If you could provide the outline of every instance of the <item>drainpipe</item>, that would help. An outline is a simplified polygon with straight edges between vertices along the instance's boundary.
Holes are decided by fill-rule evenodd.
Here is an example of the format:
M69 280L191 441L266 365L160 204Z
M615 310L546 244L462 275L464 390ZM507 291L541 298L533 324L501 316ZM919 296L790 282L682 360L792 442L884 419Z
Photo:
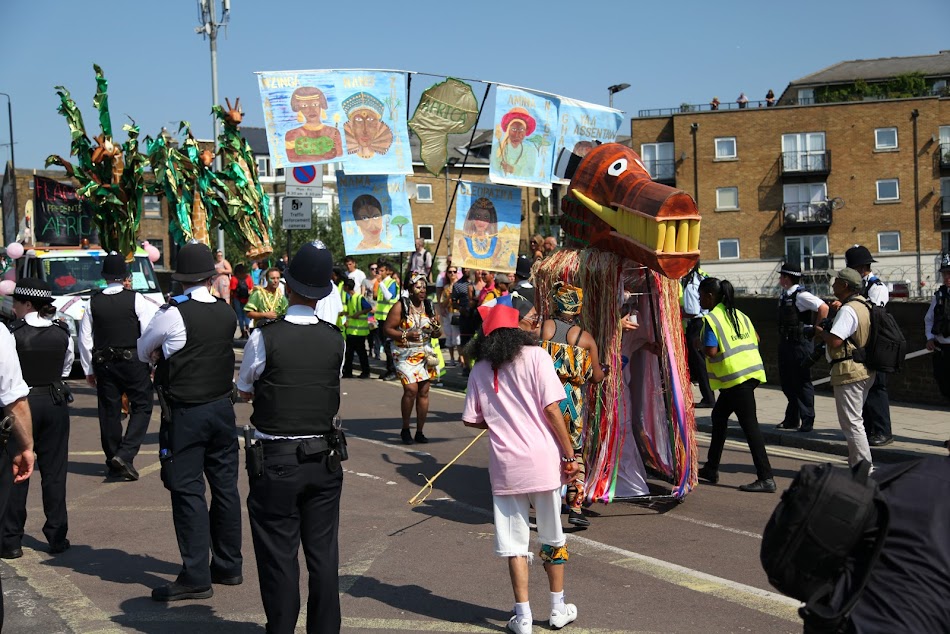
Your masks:
M918 133L918 123L919 111L915 108L911 113L913 128L914 190L915 216L916 269L917 273L917 286L915 295L919 297L922 295L923 283L921 256L921 247L920 242L921 238L920 227L919 177Z
M697 139L699 124L697 123L691 123L690 126L692 136L693 154L694 197L697 208L699 208L698 183L698 168L697 145L698 141Z

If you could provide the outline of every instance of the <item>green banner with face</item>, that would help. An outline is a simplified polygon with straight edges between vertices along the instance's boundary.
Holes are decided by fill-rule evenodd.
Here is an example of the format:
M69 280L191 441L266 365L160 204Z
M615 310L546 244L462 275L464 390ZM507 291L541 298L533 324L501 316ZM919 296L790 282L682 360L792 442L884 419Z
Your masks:
M408 125L419 136L421 143L420 154L427 170L437 176L445 165L447 158L448 138L450 134L462 134L470 131L476 122L478 111L478 104L472 89L467 83L449 77L443 82L434 85L424 91L417 107Z

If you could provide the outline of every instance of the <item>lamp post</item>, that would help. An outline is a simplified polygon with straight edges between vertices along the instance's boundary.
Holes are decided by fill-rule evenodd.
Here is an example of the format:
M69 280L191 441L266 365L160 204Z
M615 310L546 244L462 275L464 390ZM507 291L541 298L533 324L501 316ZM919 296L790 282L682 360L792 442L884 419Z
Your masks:
M609 103L609 107L613 108L613 95L618 92L622 91L630 87L630 84L626 83L622 83L614 85L608 87Z
M0 92L0 95L6 96L8 103L8 117L10 140L11 166L13 174L13 206L14 238L18 211L18 199L16 173L13 129L12 108L12 97L6 93ZM6 232L7 228L4 224L2 228L4 233L3 238L5 243L7 240ZM4 212L4 216L8 215Z

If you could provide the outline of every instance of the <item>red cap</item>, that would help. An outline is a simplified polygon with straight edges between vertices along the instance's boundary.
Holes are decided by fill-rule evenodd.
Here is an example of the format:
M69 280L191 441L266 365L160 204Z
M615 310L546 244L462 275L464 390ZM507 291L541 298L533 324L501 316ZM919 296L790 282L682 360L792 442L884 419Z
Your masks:
M499 328L518 328L520 319L518 310L509 306L499 304L492 306L480 306L478 310L483 320L482 328L485 335L488 335L495 330Z

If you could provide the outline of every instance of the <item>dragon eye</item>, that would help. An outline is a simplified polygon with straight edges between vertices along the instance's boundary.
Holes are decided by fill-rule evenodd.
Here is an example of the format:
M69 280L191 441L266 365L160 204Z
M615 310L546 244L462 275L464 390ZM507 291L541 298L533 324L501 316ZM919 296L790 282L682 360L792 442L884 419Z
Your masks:
M609 167L607 171L609 175L614 176L618 176L626 171L628 164L626 158L621 158L612 163Z

